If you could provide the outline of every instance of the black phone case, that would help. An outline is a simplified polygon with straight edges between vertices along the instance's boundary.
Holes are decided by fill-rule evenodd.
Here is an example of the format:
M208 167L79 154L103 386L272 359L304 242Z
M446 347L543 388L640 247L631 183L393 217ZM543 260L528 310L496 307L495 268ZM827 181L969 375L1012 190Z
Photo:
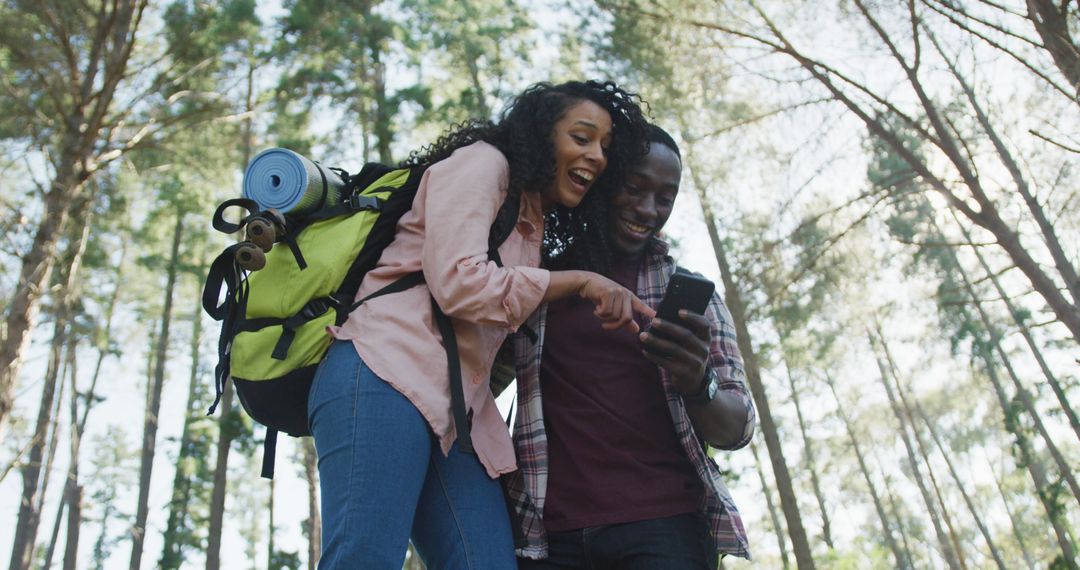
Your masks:
M704 278L685 273L675 273L668 285L657 311L657 318L679 322L678 311L684 309L699 314L704 314L715 289L714 283Z

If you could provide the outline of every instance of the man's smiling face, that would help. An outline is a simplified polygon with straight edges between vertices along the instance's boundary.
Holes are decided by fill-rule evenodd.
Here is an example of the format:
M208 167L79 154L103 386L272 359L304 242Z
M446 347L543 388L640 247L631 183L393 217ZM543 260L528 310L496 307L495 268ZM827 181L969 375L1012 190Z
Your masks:
M657 234L667 221L671 213L674 201L678 193L681 176L681 161L675 151L660 142L651 142L649 151L639 165L630 172L623 187L616 192L611 201L608 215L609 237L616 255L627 257L639 255L643 252L650 238Z

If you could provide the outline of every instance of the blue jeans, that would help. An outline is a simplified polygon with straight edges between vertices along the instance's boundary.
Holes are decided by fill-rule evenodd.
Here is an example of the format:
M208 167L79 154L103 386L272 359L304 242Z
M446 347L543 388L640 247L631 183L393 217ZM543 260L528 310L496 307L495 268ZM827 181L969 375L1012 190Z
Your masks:
M519 560L518 570L697 570L716 569L719 559L706 522L700 514L693 513L664 518L560 532L548 532L549 556L543 560Z
M489 477L475 455L459 452L455 443L445 458L425 419L408 399L372 372L359 357L351 342L335 341L314 378L309 401L309 416L318 456L322 511L322 570L401 570L410 537L428 569L504 570L515 565L509 521L500 484Z

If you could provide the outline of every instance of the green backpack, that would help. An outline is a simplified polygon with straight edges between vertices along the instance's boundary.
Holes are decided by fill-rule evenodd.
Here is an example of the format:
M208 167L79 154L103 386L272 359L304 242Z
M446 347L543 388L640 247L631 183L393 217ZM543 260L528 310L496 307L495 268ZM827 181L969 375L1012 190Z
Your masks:
M229 235L246 228L249 240L227 247L212 263L202 297L203 309L222 324L218 347L219 362L215 370L216 398L208 413L213 414L230 377L242 407L251 418L266 427L262 476L271 479L278 431L297 437L310 435L307 411L308 393L317 368L333 342L325 327L343 324L350 313L367 300L424 283L422 272L410 274L359 301L353 301L364 275L375 266L385 247L392 242L399 218L411 208L424 168L395 168L369 162L355 176L334 168L346 185L342 202L325 204L313 212L296 217L274 211L260 211L256 202L246 199L227 200L218 207L213 219L214 228ZM457 426L468 426L456 340L451 323L432 298L433 311L446 347L454 419ZM504 200L489 233L489 257L501 265L497 249L515 227L520 202L516 195ZM271 227L264 264L261 249L254 246L255 235ZM237 224L224 220L225 210L238 207L248 212ZM468 427L457 430L459 448L472 451Z

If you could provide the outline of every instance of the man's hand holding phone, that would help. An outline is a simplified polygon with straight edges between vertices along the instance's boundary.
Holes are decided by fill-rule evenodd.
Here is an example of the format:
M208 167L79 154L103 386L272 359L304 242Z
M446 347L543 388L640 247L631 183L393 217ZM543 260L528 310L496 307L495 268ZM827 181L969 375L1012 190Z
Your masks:
M705 380L711 337L710 323L703 315L714 290L712 282L699 277L683 273L675 273L648 331L640 334L644 356L668 372L677 390L684 395L699 394Z

